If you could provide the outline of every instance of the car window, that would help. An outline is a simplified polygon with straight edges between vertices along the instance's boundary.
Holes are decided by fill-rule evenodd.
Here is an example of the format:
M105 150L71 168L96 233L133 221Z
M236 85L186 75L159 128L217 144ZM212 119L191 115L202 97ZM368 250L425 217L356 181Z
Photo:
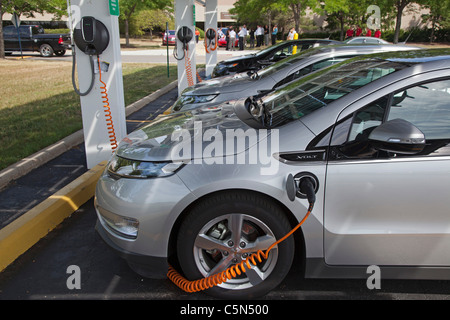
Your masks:
M276 51L267 58L268 60L276 62L292 55L292 45L288 46L286 46Z
M339 158L338 154L346 158L356 158L379 157L381 153L377 153L368 142L368 138L373 129L388 120L401 119L411 122L424 133L427 145L421 155L449 155L450 135L450 80L442 80L418 85L392 93L373 102L337 123L334 129L330 144L333 150L333 155L335 159ZM314 143L313 147L324 147L330 140L330 127Z
M42 26L35 26L37 27L32 27L32 33L33 35L40 34L44 34L44 30Z
M446 139L450 139L450 79L423 84L406 89L395 93L388 117L388 120L399 118L409 121L421 130L425 135L426 140Z
M293 120L298 119L321 108L325 107L329 104L355 90L390 73L394 72L405 67L405 65L388 61L368 60L366 61L355 61L351 63L342 65L336 64L336 68L331 67L323 69L316 74L311 75L312 79L308 76L293 82L286 86L268 95L264 99L264 104L271 117L273 126L280 125Z
M310 73L321 69L341 62L345 60L346 59L350 58L350 56L346 57L336 57L325 59L321 61L315 63L302 68L294 72L284 79L275 85L274 88L276 88L288 83L292 81L300 78Z
M15 28L9 27L5 27L4 30L4 36L13 37L11 36L17 35L17 32Z
M348 137L347 142L351 142L357 140L367 140L370 133L374 128L380 125L383 121L385 115L386 107L388 101L388 97L386 96L370 104L364 108L354 114L352 123L350 127L350 131Z
M365 40L361 38L357 39L354 39L348 42L348 43L355 44L360 44L365 43Z
M21 27L19 28L20 36L20 37L25 38L29 38L30 36L30 28L28 27Z

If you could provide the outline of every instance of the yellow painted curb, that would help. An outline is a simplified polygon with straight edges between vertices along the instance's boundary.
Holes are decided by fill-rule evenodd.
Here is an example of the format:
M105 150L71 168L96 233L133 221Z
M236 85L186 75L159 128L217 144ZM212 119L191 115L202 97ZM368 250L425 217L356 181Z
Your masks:
M104 170L106 165L106 161L99 164L39 204L4 228L0 230L0 272L24 253L74 212L94 196L96 183Z
M171 113L172 109L172 106L170 107L162 113L164 114L162 115L167 115Z

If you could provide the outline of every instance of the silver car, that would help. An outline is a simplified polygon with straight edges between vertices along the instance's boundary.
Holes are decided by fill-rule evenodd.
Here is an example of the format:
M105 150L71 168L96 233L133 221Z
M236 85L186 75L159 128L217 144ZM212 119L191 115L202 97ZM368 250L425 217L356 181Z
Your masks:
M320 69L340 62L346 59L360 55L391 51L406 51L420 49L416 47L401 45L333 45L331 46L321 47L307 50L303 52L280 61L272 65L261 70L250 73L244 73L207 80L185 89L172 107L172 112L183 111L200 107L213 107L220 103L228 101L256 95L273 90L305 75L316 71Z
M360 36L356 37L352 37L344 41L344 43L349 44L389 44L389 42L385 40L378 38L366 36Z
M382 278L450 279L450 105L450 50L422 50L356 57L311 74L263 97L242 99L219 113L198 114L196 110L168 115L134 132L123 140L97 185L95 204L98 215L97 229L102 238L123 257L137 273L151 277L165 277L170 265L189 280L201 279L223 271L266 249L298 225L312 207L309 217L294 234L272 248L265 258L250 264L245 272L206 291L214 296L236 299L260 296L275 288L289 272L305 272L306 278L367 278L367 266L380 266Z

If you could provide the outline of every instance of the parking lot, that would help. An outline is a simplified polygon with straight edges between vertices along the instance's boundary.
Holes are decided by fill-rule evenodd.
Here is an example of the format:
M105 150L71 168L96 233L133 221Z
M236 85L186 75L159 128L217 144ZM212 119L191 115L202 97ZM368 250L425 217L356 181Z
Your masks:
M134 273L123 260L115 255L103 242L94 230L96 217L91 200L58 228L18 260L0 276L0 299L40 300L45 299L135 299L204 300L213 299L203 293L188 294L182 291L168 280L155 280L142 278ZM445 300L450 298L450 281L381 280L381 289L368 290L365 280L323 280L303 279L294 267L285 281L276 289L261 299L261 303L265 300L305 300L344 299L383 300L440 299ZM69 290L66 284L71 274L67 272L67 268L72 265L80 266L81 288Z

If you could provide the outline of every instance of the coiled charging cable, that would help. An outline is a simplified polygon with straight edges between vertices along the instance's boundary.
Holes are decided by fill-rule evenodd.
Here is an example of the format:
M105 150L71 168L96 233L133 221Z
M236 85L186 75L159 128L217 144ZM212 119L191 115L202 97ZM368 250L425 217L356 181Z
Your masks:
M108 98L106 83L102 81L102 76L100 59L98 55L97 54L97 59L99 71L99 81L101 82L103 86L99 87L103 90L101 92L103 101L107 127L109 138L110 144L112 148L112 153L118 146L118 144L115 132L115 130Z
M264 260L268 259L269 253L274 247L284 241L296 231L307 219L310 215L313 209L315 200L315 195L314 188L311 183L307 181L303 186L300 182L300 188L306 188L305 191L308 195L309 206L306 214L302 220L289 232L270 246L265 252L259 250L251 255L245 260L237 264L232 266L221 272L202 279L191 281L186 279L171 266L169 264L169 269L167 276L174 284L187 293L192 293L202 291L221 284L238 276L260 263Z

